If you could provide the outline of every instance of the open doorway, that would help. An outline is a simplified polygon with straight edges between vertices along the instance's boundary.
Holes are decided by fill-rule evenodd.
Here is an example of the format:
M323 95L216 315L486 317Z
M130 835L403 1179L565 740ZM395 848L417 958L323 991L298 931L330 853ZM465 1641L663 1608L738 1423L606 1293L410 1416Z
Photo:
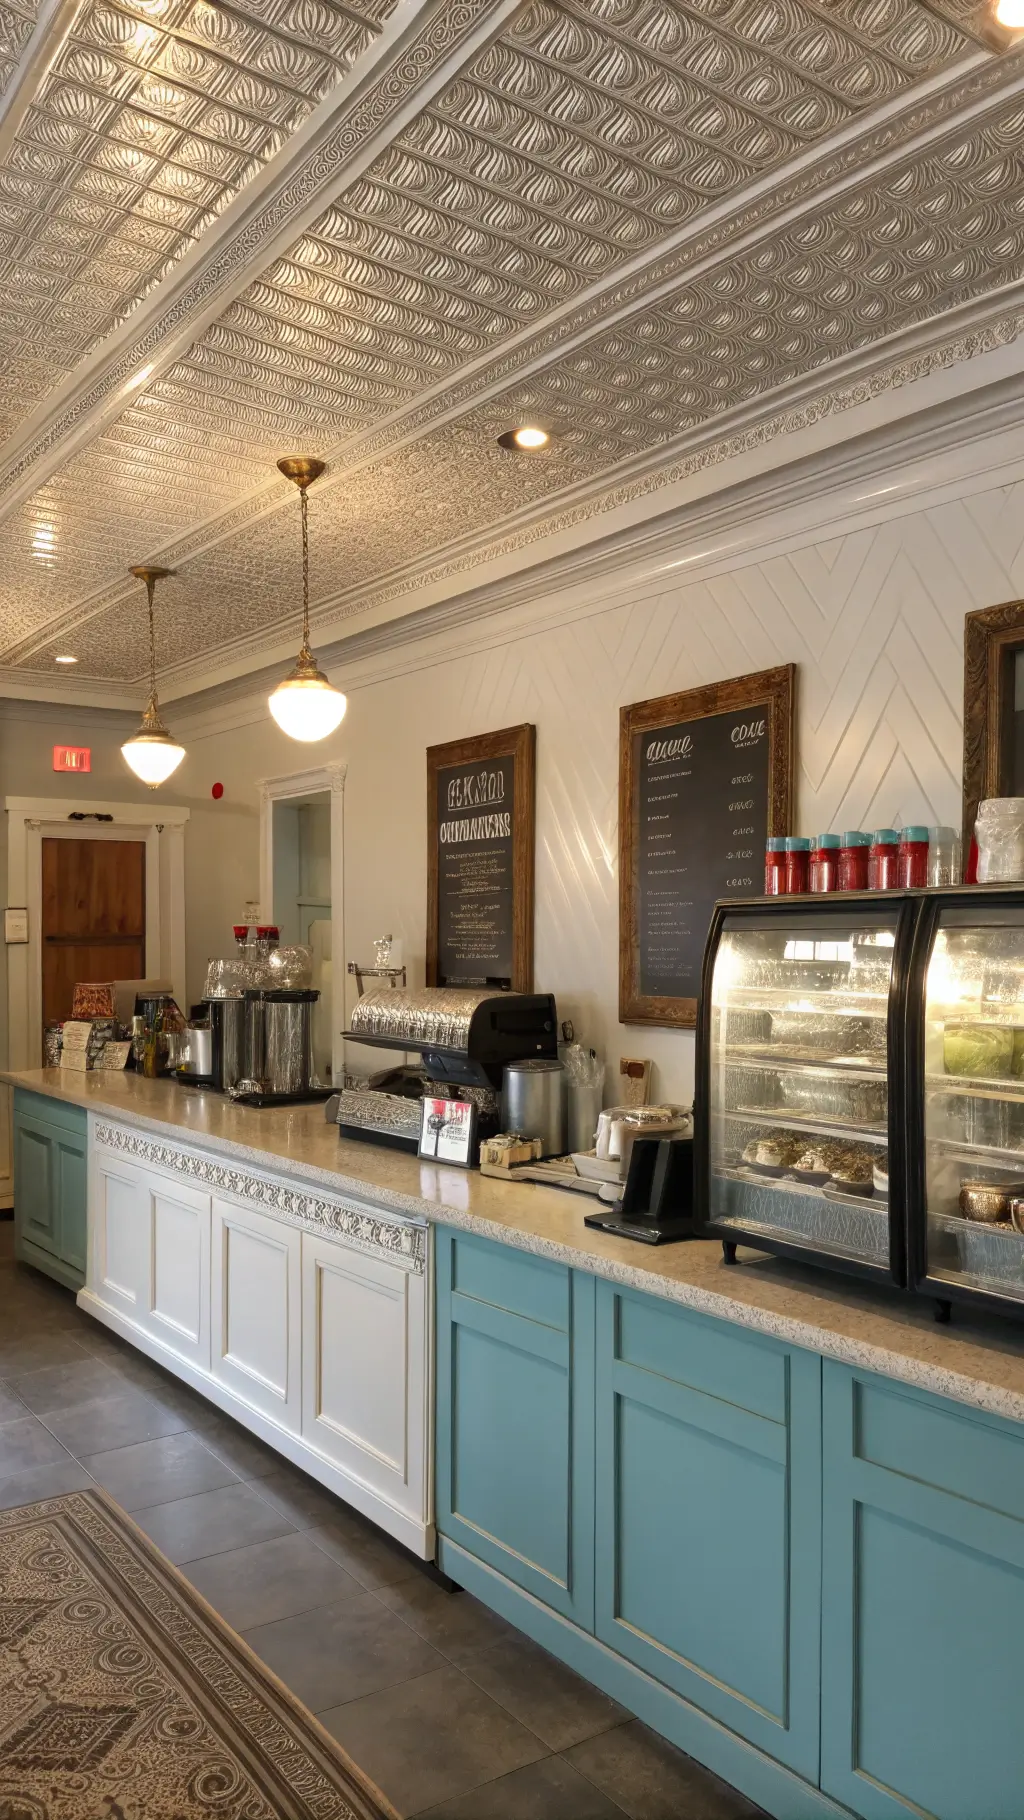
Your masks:
M321 993L313 1014L313 1056L315 1073L323 1083L332 1081L332 971L331 792L320 791L272 802L273 922L278 926L282 943L309 945L313 955L313 986Z
M144 840L63 839L48 837L41 841L42 882L41 899L42 1026L70 1018L75 981L105 981L143 978L146 973L146 844Z

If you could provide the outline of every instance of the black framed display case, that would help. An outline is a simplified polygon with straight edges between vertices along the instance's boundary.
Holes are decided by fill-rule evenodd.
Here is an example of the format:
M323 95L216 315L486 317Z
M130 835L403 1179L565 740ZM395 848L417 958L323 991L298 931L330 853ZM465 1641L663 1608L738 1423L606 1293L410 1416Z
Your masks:
M953 1302L970 1303L1024 1320L1024 887L1003 885L920 892L906 1008L908 1265L910 1287L935 1298L939 1314L947 1314Z
M904 1287L907 1283L905 1002L921 893L873 892L722 903L716 907L705 954L698 1028L695 1122L696 1205L701 1234L720 1238L731 1260L738 1243Z

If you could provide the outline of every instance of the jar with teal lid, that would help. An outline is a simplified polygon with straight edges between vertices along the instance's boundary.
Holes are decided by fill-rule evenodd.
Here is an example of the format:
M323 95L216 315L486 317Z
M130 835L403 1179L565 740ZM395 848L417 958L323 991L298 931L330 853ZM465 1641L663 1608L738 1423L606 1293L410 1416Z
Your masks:
M835 892L838 887L838 864L840 841L838 834L826 833L811 838L809 858L809 890L816 894Z
M921 888L927 886L928 870L928 827L919 825L910 825L900 830L899 843L898 878L899 886L904 889Z
M860 830L849 830L841 834L839 853L839 877L838 890L843 891L862 891L868 888L868 858L870 843L870 835Z
M868 864L868 888L874 890L891 890L898 887L898 835L894 829L879 829L871 835Z
M772 896L785 894L785 854L786 842L785 837L769 837L766 843L764 895Z
M785 848L785 894L790 895L806 894L808 888L808 873L810 842L806 837L792 837L786 837Z

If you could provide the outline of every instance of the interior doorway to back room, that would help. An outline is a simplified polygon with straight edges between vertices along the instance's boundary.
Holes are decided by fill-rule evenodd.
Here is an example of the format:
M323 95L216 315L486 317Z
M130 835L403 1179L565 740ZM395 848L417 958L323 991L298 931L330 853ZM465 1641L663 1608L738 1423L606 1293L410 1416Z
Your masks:
M144 978L146 971L146 843L142 840L105 840L44 838L41 843L42 871L41 926L42 1026L71 1017L74 982Z

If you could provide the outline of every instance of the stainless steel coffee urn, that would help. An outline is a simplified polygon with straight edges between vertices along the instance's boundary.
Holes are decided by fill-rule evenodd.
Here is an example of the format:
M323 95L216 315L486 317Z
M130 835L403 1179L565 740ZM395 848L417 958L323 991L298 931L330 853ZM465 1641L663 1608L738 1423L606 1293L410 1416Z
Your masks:
M565 1071L561 1062L553 1059L532 1058L506 1064L503 1076L501 1117L503 1131L541 1139L543 1156L565 1155L567 1143L567 1089Z
M306 1093L315 1085L312 1054L312 1011L320 995L317 990L246 990L245 997L247 1016L247 1077L258 1084L262 1094L290 1096Z
M204 1001L208 1008L212 1032L212 1084L218 1091L229 1092L246 1076L247 1062L247 1009L245 998L239 997L212 998Z

